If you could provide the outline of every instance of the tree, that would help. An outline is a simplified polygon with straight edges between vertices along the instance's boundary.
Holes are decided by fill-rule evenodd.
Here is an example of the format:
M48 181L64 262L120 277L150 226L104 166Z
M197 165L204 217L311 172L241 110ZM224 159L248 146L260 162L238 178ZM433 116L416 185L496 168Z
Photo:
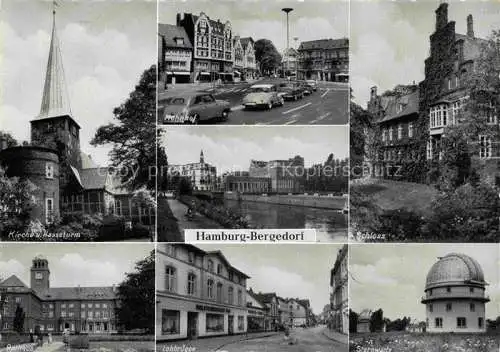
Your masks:
M281 56L274 45L271 40L265 39L259 39L254 43L255 55L256 61L259 62L260 68L261 73L269 73L273 72L281 66L281 62L282 60Z
M117 121L100 127L91 142L93 146L112 144L110 155L112 166L120 170L121 181L128 190L133 191L145 186L149 190L155 190L157 165L164 165L166 161L166 156L163 148L157 147L156 138L156 66L153 65L142 74L139 82L124 103L114 109L113 113Z
M18 304L17 303L13 325L14 331L18 332L19 333L23 333L24 331L24 326L25 314L23 308Z
M350 309L349 310L349 333L356 333L357 331L357 327L359 314L358 314L354 311Z
M11 231L18 231L23 230L28 225L30 216L29 216L33 206L33 199L34 193L37 189L36 185L28 180L21 180L17 177L8 177L5 170L0 165L0 235L4 236Z
M373 151L377 150L375 143L378 139L372 136L375 136L377 127L373 122L373 116L367 111L360 106L353 102L350 102L350 151L351 167L362 167L364 160L376 160L376 155L374 155ZM361 171L352 175L358 177L362 175Z
M0 140L2 140L6 142L6 144L7 148L14 147L18 146L18 142L10 133L6 132L0 131Z
M136 263L134 272L126 274L126 278L118 287L118 292L117 296L120 303L116 311L117 315L118 325L127 330L138 329L144 330L148 334L154 333L155 301L155 256L153 250L146 258Z
M373 313L370 318L370 331L373 332L382 332L383 330L384 325L383 310L381 309L376 310L378 311L373 312Z

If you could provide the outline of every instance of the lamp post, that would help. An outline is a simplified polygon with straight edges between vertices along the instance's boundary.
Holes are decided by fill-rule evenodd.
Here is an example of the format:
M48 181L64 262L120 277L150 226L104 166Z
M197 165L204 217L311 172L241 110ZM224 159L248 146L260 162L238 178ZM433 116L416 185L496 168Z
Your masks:
M289 57L288 53L289 49L289 14L292 10L293 12L293 8L282 8L282 11L286 13L287 31L287 43L286 47L287 63L287 71L289 68Z

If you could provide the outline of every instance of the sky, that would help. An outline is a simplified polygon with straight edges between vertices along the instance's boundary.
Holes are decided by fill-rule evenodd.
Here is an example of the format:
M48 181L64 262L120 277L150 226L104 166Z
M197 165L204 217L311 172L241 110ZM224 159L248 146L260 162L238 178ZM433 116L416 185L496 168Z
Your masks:
M165 147L169 165L199 162L200 150L204 151L204 161L217 167L217 173L221 174L226 171L248 171L250 160L265 160L288 159L298 155L303 156L306 168L313 164L324 163L327 159L329 154L333 153L336 158L345 158L348 154L348 128L344 126L310 126L306 127L282 126L276 127L258 126L168 126L163 134L162 143Z
M207 7L207 0L160 0L159 11L159 19L161 23L176 24L176 13L192 13L198 15L202 11L212 19L231 22L233 33L242 37L249 36L256 40L265 38L271 40L280 53L286 48L286 15L280 9L290 7L294 9L289 15L290 47L297 48L301 41L333 38L331 39L348 37L348 2L340 0L307 0L303 1L263 0L235 0L211 1ZM295 43L294 37L298 38Z
M410 84L414 81L417 83L424 79L424 61L428 56L430 48L429 36L435 31L435 12L440 2L436 0L402 1L356 1L351 1L350 10L350 55L351 85L356 103L365 107L369 97L370 87L378 85L380 94L398 84ZM451 0L448 7L448 21L456 21L456 33L466 34L466 18L468 14L472 14L474 21L474 31L476 37L487 38L491 33L493 29L500 29L500 2L472 0L465 1Z
M438 258L454 252L466 254L478 261L482 268L487 282L486 294L490 296L491 301L486 304L486 318L493 319L500 315L500 260L498 244L439 244L384 244L354 245L350 246L349 268L350 272L350 308L359 313L363 309L375 310L382 308L385 316L392 320L408 316L419 321L425 321L425 305L419 302L424 293L427 273Z
M107 244L103 243L95 244L76 244L54 243L47 244L39 243L11 243L0 245L0 279L6 279L14 274L29 287L30 283L30 270L34 257L40 255L49 261L50 287L71 287L79 285L83 287L96 286L108 286L121 283L125 277L125 273L133 272L136 262L147 257L154 246L150 244Z
M251 277L247 282L247 289L251 288L255 292L273 292L284 298L297 298L310 300L314 314L321 313L325 305L330 303L330 271L333 267L338 253L342 245L329 244L313 244L303 245L287 244L277 245L252 244L248 245L196 245L204 250L220 250L227 259L231 265Z
M143 71L157 62L156 36L156 2L146 0L120 1L116 0L100 1L78 1L58 0L56 25L61 46L62 57L73 117L81 126L80 135L82 152L90 153L95 161L102 165L107 164L109 147L92 148L89 144L98 127L114 120L113 109L123 103L138 82ZM48 55L52 22L52 1L32 0L2 0L0 16L0 106L0 130L10 132L19 141L29 141L30 123L39 113Z

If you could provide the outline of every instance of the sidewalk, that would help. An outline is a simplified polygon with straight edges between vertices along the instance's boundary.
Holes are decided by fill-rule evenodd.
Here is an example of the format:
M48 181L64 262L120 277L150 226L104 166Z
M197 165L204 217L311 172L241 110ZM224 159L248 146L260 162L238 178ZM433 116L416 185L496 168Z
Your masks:
M347 345L349 341L348 336L349 335L345 334L335 331L329 329L325 327L322 332L324 336L326 336L328 339L336 341L341 343Z
M165 351L168 351L167 347L172 347L174 346L188 348L194 348L198 352L213 352L217 351L227 345L235 343L242 341L263 338L280 334L276 332L263 332L261 333L250 333L238 335L214 337L202 338L195 340L183 340L172 342L157 342L157 352L163 352L163 347L165 347Z

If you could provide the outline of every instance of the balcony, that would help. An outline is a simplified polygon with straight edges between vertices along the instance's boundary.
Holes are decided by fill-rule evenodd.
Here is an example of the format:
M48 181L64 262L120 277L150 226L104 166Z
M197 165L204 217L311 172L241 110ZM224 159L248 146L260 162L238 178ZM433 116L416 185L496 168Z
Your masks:
M435 294L431 296L422 296L421 299L421 303L426 303L434 301L445 300L454 300L458 299L471 300L475 300L480 301L485 303L490 301L490 299L489 295L474 294L460 293L449 293L445 294Z

